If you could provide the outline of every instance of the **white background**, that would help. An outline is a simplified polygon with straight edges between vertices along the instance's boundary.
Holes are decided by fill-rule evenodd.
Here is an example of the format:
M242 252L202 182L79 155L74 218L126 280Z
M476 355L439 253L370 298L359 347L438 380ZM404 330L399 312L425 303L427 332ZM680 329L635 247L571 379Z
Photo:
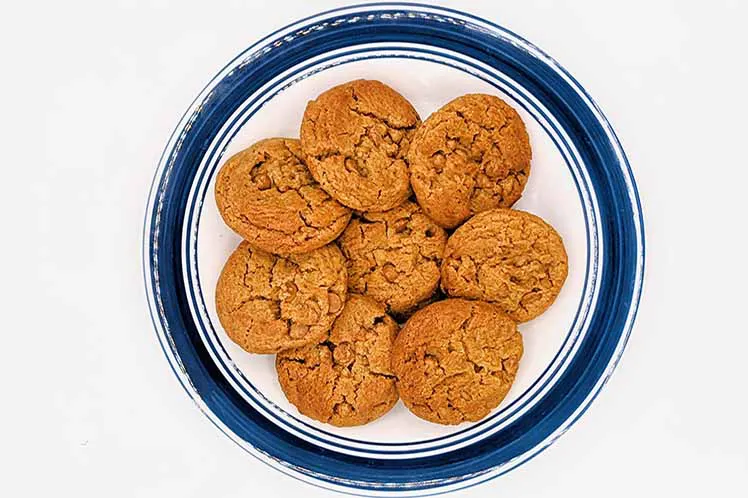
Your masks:
M180 116L211 76L253 40L296 19L341 4L335 1L243 1L229 2L94 2L4 3L0 16L0 143L2 147L0 275L3 319L0 347L0 496L221 497L273 496L296 483L251 458L214 428L185 395L162 355L150 323L144 297L140 257L142 220L150 181L161 151ZM632 338L617 372L580 422L546 452L508 475L457 496L573 497L684 496L748 496L748 322L748 251L746 195L747 76L746 61L748 10L743 2L525 2L492 0L488 2L436 2L469 11L504 25L546 50L573 74L599 103L620 136L632 165L643 201L648 250L644 297ZM330 494L306 485L304 498Z

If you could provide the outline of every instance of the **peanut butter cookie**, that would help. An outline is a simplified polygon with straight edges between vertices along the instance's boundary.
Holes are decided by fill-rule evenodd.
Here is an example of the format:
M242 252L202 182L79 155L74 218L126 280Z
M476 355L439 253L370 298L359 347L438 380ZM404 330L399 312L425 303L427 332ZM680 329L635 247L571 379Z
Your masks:
M515 323L497 306L484 302L459 299L448 299L430 305L415 313L408 321L395 340L392 355L392 368L398 380L397 387L401 398L410 411L423 419L442 424L455 424L482 419L504 399L514 381L523 351L523 341Z
M256 248L277 254L291 254L308 252L323 246L337 237L346 226L351 216L351 211L334 200L316 183L303 160L299 141L293 139L273 138L261 141L231 157L222 167L216 181L215 192L218 208L226 224Z
M301 413L311 418L338 426L362 425L382 416L394 406L398 398L395 382L390 365L391 346L398 329L397 324L386 314L383 306L370 298L351 294L342 313L335 321L327 339L324 343L281 352L276 359L276 368L281 386L289 401L296 406Z
M251 247L247 242L243 241L228 259L219 278L216 290L216 307L221 324L230 338L248 352L267 354L315 343L323 339L337 316L341 313L346 296L347 274L343 257L336 245L331 244L308 253L281 257Z
M380 213L365 213L359 218L354 218L339 239L339 245L346 258L349 278L348 283L350 291L367 295L385 304L389 312L402 313L414 308L418 303L429 298L437 288L440 276L440 265L447 238L445 231L428 218L416 203L407 201L396 208Z
M554 229L540 218L527 212L507 209L497 209L483 212L470 219L453 233L447 242L442 269L441 287L450 295L495 302L516 321L525 322L538 316L551 305L559 293L568 273L567 255L561 237Z
M408 197L410 192L408 167L406 156L413 134L420 121L418 114L410 103L394 90L378 81L356 80L329 89L307 105L300 130L302 150L307 159L311 173L325 190L342 204L360 211L384 211L398 205Z
M510 207L520 198L530 172L531 148L524 124L515 110L498 97L480 94L468 94L453 100L431 115L416 132L408 154L411 171L411 183L419 203L431 218L445 228L453 228L472 215L495 207Z

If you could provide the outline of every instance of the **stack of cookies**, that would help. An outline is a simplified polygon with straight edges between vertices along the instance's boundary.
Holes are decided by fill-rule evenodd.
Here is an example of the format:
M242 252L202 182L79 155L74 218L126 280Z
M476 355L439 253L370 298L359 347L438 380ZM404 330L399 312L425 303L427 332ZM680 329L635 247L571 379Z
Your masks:
M306 106L299 138L266 138L229 159L219 172L215 190L218 207L227 225L245 239L226 262L216 289L217 314L228 336L248 353L276 354L276 369L283 392L303 415L338 426L363 425L387 413L400 398L416 416L442 425L482 419L504 399L514 380L524 350L517 324L535 318L553 303L567 276L567 258L561 238L551 226L530 213L509 209L521 196L530 174L531 149L525 126L517 112L496 96L471 94L454 99L422 122L412 105L396 91L378 81L357 80L331 88Z

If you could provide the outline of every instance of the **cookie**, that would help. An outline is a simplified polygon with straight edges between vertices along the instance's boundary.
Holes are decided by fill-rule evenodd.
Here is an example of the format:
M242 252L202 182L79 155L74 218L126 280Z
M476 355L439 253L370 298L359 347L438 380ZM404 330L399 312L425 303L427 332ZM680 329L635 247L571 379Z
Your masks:
M321 94L316 100L309 102L304 113L300 134L302 148L313 176L327 192L344 205L359 211L385 211L398 205L408 197L410 192L408 167L406 156L414 132L420 121L418 114L407 100L391 88L378 81L356 80L332 88Z
M431 115L416 132L408 154L411 171L411 183L419 203L431 218L445 228L453 228L474 214L497 207L511 207L520 197L530 174L531 148L525 126L517 112L497 96L479 94L468 94L453 100Z
M219 278L216 290L216 306L219 319L228 336L246 351L254 353L276 353L283 350L316 343L323 339L337 316L341 313L347 292L346 288L347 276L344 259L337 246L331 244L308 253L281 257L253 248L244 240L228 259Z
M445 231L428 218L416 203L407 201L396 208L380 213L363 213L360 218L354 218L341 236L338 242L347 261L349 291L369 295L386 305L388 312L403 313L413 308L420 302L429 298L437 288L440 276L440 265L447 238Z
M523 351L523 342L515 322L496 306L489 303L459 299L448 299L430 305L415 313L408 321L395 340L392 352L392 369L396 376L399 395L409 410L422 419L442 424L455 424L482 419L504 399L514 381Z
M282 352L276 357L276 368L280 384L287 398L303 414L313 419L339 426L362 425L382 416L394 406L398 398L395 382L390 365L391 346L398 330L397 324L386 314L383 306L370 298L351 294L342 313L335 321L328 337L323 343Z
M308 252L323 246L334 239L343 231L351 217L351 211L337 202L321 188L311 175L302 157L299 141L294 139L274 138L261 141L231 157L222 167L216 180L215 195L219 211L227 225L255 247L277 254L291 254Z
M451 235L446 246L442 268L441 286L449 295L495 302L516 321L523 322L533 319L546 310L557 297L568 273L567 255L561 237L553 228L540 218L527 212L507 209L495 209L478 214L466 222Z

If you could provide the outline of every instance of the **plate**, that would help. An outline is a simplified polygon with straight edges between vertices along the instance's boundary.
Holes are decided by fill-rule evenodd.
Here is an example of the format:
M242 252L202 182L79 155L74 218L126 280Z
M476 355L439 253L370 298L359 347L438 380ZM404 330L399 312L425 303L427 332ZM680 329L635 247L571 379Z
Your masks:
M254 457L304 482L347 493L370 495L424 495L446 492L486 481L521 465L548 446L579 418L609 378L624 349L637 311L644 270L644 232L638 193L626 157L608 121L581 86L547 54L506 29L466 13L416 4L378 3L338 9L301 20L263 38L231 61L205 88L183 116L166 147L154 177L145 217L143 247L145 287L156 332L168 361L184 389L215 426ZM221 222L212 194L217 170L230 155L267 136L297 136L305 103L332 85L358 78L380 79L410 99L423 118L457 95L476 92L497 94L516 108L527 125L533 150L532 172L523 197L515 206L546 218L563 236L569 256L569 277L554 306L542 316L519 327L525 340L525 352L515 384L504 402L483 421L451 427L430 424L409 414L401 403L381 419L362 427L336 428L303 417L284 398L275 376L272 356L247 354L229 340L215 316L214 289L221 267L240 239Z

